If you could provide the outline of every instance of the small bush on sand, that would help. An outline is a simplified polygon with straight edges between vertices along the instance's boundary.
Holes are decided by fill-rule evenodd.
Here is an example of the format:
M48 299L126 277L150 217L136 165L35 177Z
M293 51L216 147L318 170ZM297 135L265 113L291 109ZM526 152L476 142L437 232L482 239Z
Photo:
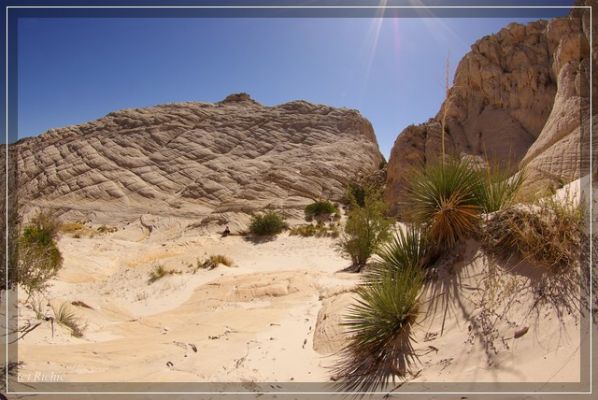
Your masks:
M48 286L48 281L56 275L62 266L63 259L55 241L57 236L60 224L56 218L50 214L46 213L38 213L25 227L18 241L18 253L19 257L18 262L17 279L30 297L33 292L44 290Z
M386 215L387 207L378 192L366 192L364 199L364 205L360 207L357 199L352 198L352 204L343 233L341 237L339 245L341 250L351 258L352 262L351 270L358 272L365 266L369 258L388 237L389 228L392 222Z
M285 223L284 219L280 214L273 211L270 211L264 214L260 214L253 216L249 226L249 230L251 234L258 236L266 236L275 235L281 232L288 227L286 223Z
M181 273L171 269L172 270L167 270L161 265L155 265L150 273L149 280L148 278L148 283L151 284L164 277L168 275L171 275Z
M429 164L422 170L415 173L412 179L412 183L408 189L408 201L405 206L409 218L416 224L428 225L432 242L440 248L451 247L458 241L466 238L476 232L479 226L481 208L477 194L481 185L479 172L469 161L449 159L442 163Z
M329 218L333 215L338 212L338 211L334 204L329 201L325 200L319 200L305 207L304 211L306 220L311 221L314 217L315 219L328 217Z
M584 207L575 205L570 201L560 201L553 198L539 200L535 205L521 205L508 208L497 212L491 215L486 222L482 242L484 247L490 254L504 259L516 256L550 268L557 269L567 268L580 260L580 252L584 226Z
M54 306L52 306L56 322L70 329L71 331L71 335L75 337L82 337L85 327L81 325L79 320L71 309L68 303L64 302L66 303L62 303L58 309Z
M420 292L423 284L424 274L420 268L414 267L403 268L402 263L400 268L393 268L360 286L357 290L357 303L350 308L344 323L350 336L349 342L342 350L334 373L342 379L342 384L347 390L367 391L383 386L397 377L403 377L411 371L417 358L412 345L412 329L418 314Z

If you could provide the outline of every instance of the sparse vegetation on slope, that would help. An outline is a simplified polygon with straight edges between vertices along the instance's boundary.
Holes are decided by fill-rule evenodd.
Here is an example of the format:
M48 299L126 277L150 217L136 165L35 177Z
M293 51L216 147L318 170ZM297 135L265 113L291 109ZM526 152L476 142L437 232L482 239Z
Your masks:
M312 237L331 237L335 238L339 236L339 232L336 224L331 223L327 226L321 222L317 224L306 224L293 227L289 229L289 233L291 236Z
M169 270L165 269L163 265L155 265L149 275L148 283L151 284L159 280L168 275L178 274L181 273L173 269Z

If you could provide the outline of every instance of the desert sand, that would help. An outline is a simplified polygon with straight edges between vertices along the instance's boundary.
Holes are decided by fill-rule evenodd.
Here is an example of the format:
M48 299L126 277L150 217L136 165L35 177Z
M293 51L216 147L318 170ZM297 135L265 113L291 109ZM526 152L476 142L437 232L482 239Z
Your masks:
M116 231L79 237L64 233L58 242L65 264L42 300L47 315L53 315L48 303L81 302L90 307L70 306L86 329L82 338L74 338L66 327L45 322L19 341L19 379L25 382L58 373L65 382L331 382L333 362L347 339L340 323L349 305L355 300L352 291L362 276L340 271L351 263L337 252L334 238L304 238L282 234L272 240L254 241L235 235L223 238L217 233L179 229L183 224L170 219L158 229L148 233L139 222L118 226ZM470 241L461 251L441 261L437 281L441 283L427 293L414 335L420 367L406 380L420 382L574 382L580 380L580 314L576 275L567 278L568 286L558 285L546 296L538 296L538 288L554 286L556 278L531 265L495 265L486 259L476 242ZM193 272L197 260L220 253L234 260L234 266ZM150 270L157 264L178 272L149 284ZM37 322L33 311L22 302L19 308L20 325ZM571 299L560 298L566 290Z
M359 276L336 272L347 266L348 261L338 256L330 239L302 238L283 236L268 242L254 243L236 235L223 238L216 234L199 236L186 235L163 241L153 241L149 238L126 240L127 232L121 232L80 239L63 236L59 244L65 260L64 266L47 295L51 302L81 301L93 308L71 307L87 326L83 338L74 338L66 328L56 326L53 338L49 322L25 337L19 347L19 356L26 365L19 372L25 379L34 371L52 371L63 374L65 381L291 381L320 381L328 379L325 366L330 360L317 354L312 347L313 332L321 301L335 293L354 286ZM224 254L236 262L233 267L220 266L215 269L192 272L197 260L213 254ZM149 271L156 263L181 272L148 284ZM33 318L32 311L21 307L22 319Z

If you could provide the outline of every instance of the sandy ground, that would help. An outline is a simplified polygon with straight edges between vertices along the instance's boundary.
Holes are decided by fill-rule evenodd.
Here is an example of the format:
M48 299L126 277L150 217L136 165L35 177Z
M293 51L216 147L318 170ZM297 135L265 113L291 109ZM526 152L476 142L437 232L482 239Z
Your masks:
M314 352L312 344L313 332L321 303L327 296L354 286L358 275L336 272L347 266L348 261L339 256L331 239L300 238L284 235L265 243L254 243L237 236L228 237L183 235L176 239L154 241L144 237L138 241L125 240L122 232L88 238L62 237L59 244L65 260L64 267L48 292L47 299L56 306L64 302L82 301L92 309L71 306L86 329L83 338L73 338L65 327L55 326L54 336L49 321L27 335L19 345L19 358L25 363L19 372L23 380L43 372L60 374L67 381L305 381L325 381L329 379L326 366L332 359ZM233 267L220 266L213 270L193 270L197 260L215 254L227 255L235 262ZM148 283L149 271L157 264L182 273L167 276L153 283ZM21 322L32 319L33 311L21 306ZM45 313L52 315L50 306Z
M90 307L70 306L85 328L83 338L74 338L66 327L45 322L19 341L19 381L34 382L40 376L59 376L65 382L329 382L337 351L347 342L340 321L354 299L352 289L359 283L360 275L341 272L350 262L338 255L333 238L298 238L284 234L270 241L254 242L237 235L225 238L189 228L189 221L155 218L150 230L147 223L131 222L120 225L115 232L77 238L65 233L58 243L64 257L64 266L40 303L46 315L53 315L50 305L58 306L65 302L81 302ZM488 261L474 241L441 263L435 283L424 295L424 304L414 332L417 367L408 382L579 382L581 374L581 341L587 330L580 308L584 295L579 293L579 274L556 275L524 263L501 265ZM234 260L234 267L220 266L212 270L194 270L197 261L219 253ZM38 322L30 305L19 304L19 325ZM158 264L176 272L153 283L148 282L150 271Z

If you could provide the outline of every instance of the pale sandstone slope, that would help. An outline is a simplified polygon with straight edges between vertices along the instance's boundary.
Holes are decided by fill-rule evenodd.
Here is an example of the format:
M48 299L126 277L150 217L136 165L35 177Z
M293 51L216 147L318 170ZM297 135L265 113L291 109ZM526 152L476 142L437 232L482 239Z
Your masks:
M138 215L143 213L191 217L206 216L213 213L249 213L266 208L297 208L318 197L338 199L342 196L344 184L359 171L376 169L382 160L371 124L356 111L295 101L273 107L260 105L245 94L230 95L220 103L182 103L113 112L98 120L81 125L51 130L37 137L21 140L18 145L18 165L19 197L22 205L40 205L65 209Z

